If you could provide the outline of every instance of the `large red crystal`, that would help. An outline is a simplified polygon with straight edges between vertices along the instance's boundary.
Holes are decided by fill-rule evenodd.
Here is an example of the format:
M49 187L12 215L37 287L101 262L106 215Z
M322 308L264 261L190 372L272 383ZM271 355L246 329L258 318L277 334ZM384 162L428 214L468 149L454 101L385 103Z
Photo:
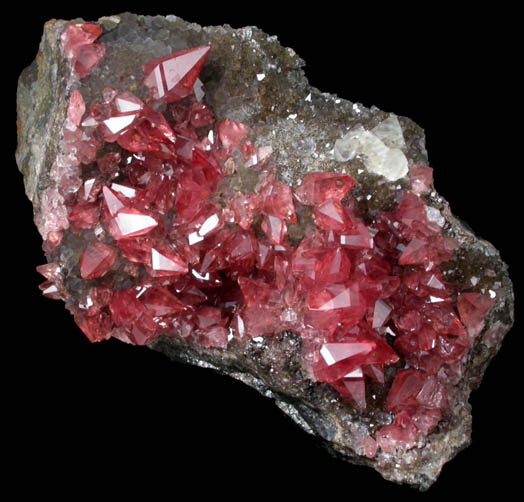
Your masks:
M269 145L257 147L250 126L228 119L216 123L198 76L212 48L203 45L152 60L144 66L144 82L151 92L147 103L125 90L105 88L98 101L87 104L78 90L71 92L62 146L71 162L60 159L52 173L56 183L43 194L42 203L51 216L38 222L49 249L56 250L69 231L82 246L78 273L87 284L83 298L73 307L76 323L92 342L114 337L128 343L148 344L161 334L217 351L226 348L232 340L242 343L253 338L291 331L302 337L303 372L320 385L331 385L348 405L363 411L368 405L368 382L384 387L385 412L393 414L392 422L361 443L361 450L371 459L380 447L384 452L415 447L445 416L453 399L452 387L459 377L475 337L482 331L485 317L495 301L496 293L460 292L446 281L439 265L451 259L459 243L444 233L443 218L438 209L428 206L425 197L433 181L430 167L415 164L410 171L411 188L399 192L398 204L389 211L362 215L357 201L350 197L357 180L346 174L312 172L294 189L278 180ZM95 42L102 30L95 24L72 24L62 35L64 51L78 77L87 76L103 54L103 46ZM55 262L39 268L47 281L40 287L49 298L69 298L61 268Z
M166 56L155 59L147 63L144 68L144 83L150 88L152 98L156 100L163 100L169 102L176 101L187 96L193 92L193 88L210 50L210 45L185 50Z

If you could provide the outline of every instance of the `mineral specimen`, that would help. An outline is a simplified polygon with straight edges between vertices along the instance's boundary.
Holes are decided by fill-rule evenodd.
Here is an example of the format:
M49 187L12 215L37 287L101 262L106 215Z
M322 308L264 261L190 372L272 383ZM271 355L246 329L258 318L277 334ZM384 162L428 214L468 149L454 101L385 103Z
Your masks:
M477 239L453 217L446 202L433 189L433 174L420 141L422 132L407 119L335 99L307 86L297 56L260 31L196 27L174 17L154 18L123 15L100 19L97 23L54 21L46 23L40 59L21 75L18 98L19 128L18 166L23 173L48 261L37 269L46 279L41 288L46 297L64 300L81 331L94 343L113 337L128 344L147 345L180 360L214 368L241 380L270 396L304 429L322 439L330 450L350 461L370 465L388 479L426 488L435 480L443 464L469 442L470 418L467 399L512 323L513 298L506 267L490 244ZM318 130L318 114L330 115L331 129ZM130 33L144 41L141 45L126 43Z

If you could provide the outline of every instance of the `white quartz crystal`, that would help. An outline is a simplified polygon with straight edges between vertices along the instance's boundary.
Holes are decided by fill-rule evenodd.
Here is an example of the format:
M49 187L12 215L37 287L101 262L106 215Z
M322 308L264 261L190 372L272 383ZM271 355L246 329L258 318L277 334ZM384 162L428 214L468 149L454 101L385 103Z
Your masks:
M335 159L341 162L347 162L358 156L362 159L367 169L375 174L381 175L390 181L395 181L405 176L408 172L408 161L401 149L405 144L400 123L395 115L391 115L379 124L371 131L367 131L360 125L352 129L335 143L334 151Z
M357 155L360 147L360 138L365 131L363 127L360 125L350 131L341 138L336 140L334 148L334 152L336 160L343 162L351 160Z
M393 148L388 150L382 164L381 165L377 164L374 168L368 166L368 169L378 174L382 175L390 181L395 181L405 176L409 171L407 158L401 150L397 148Z
M401 149L405 147L405 143L401 126L396 115L390 113L389 117L384 120L371 130L371 132L385 143L387 147Z

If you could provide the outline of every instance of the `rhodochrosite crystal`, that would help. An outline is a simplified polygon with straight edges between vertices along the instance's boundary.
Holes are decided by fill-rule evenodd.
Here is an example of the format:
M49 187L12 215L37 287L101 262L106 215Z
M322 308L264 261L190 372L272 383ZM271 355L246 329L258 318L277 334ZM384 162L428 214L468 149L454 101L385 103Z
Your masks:
M113 337L128 344L147 345L171 356L230 373L280 401L283 409L303 427L323 439L327 447L350 460L375 467L385 478L427 488L436 478L443 464L469 441L470 421L467 399L512 322L512 290L505 266L491 245L477 239L453 217L445 200L433 190L433 171L428 163L420 129L407 119L323 95L308 86L296 56L263 33L252 29L198 28L174 17L150 18L124 14L89 23L48 22L44 30L44 55L22 75L19 90L20 143L17 153L48 263L37 268L46 281L40 286L45 297L64 300L81 331L94 343Z

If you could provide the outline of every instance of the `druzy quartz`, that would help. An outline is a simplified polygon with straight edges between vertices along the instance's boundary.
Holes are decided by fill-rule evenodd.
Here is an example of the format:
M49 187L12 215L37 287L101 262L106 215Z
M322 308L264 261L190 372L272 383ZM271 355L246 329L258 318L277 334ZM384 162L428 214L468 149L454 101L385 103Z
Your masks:
M479 344L502 338L496 331L495 312L511 308L511 300L494 290L508 284L503 266L481 263L497 279L492 287L476 288L454 272L457 256L474 252L446 205L433 191L433 172L422 155L410 158L401 120L393 114L382 114L370 121L352 119L348 132L338 134L332 150L321 155L332 163L327 171L312 163L292 177L282 166L282 140L272 117L263 128L222 95L229 89L213 76L224 50L222 38L211 31L197 44L177 41L175 51L159 42L153 49L140 51L129 86L106 76L100 65L117 64L110 51L130 56L119 43L119 27L134 22L123 17L106 18L98 23L51 22L46 29L60 33L53 55L64 67L63 97L65 104L53 157L48 168L26 158L19 146L18 164L31 163L48 172L36 195L30 179L28 191L35 202L35 218L49 263L37 268L46 279L41 288L45 297L64 300L81 331L94 343L113 337L129 344L147 345L169 353L180 351L186 360L206 359L220 371L221 353L242 360L251 345L281 347L274 353L294 352L280 357L295 360L292 378L285 374L284 361L275 356L272 371L281 381L250 368L250 384L284 394L337 424L345 412L357 418L342 436L323 436L332 449L354 461L370 464L389 479L427 487L435 478L444 462L465 442L446 445L428 468L428 451L439 441L448 441L445 427L465 418L457 410L464 397L463 388ZM376 208L366 202L389 186L385 201ZM315 402L304 389L318 389L326 396ZM32 119L20 107L25 89L20 90L19 112L27 124ZM337 402L337 412L327 409L326 401ZM287 124L297 119L292 113L283 119ZM320 435L312 419L306 426ZM376 421L374 428L365 427L371 416ZM501 334L508 327L498 319ZM289 389L283 381L295 381ZM311 93L301 99L310 103Z

